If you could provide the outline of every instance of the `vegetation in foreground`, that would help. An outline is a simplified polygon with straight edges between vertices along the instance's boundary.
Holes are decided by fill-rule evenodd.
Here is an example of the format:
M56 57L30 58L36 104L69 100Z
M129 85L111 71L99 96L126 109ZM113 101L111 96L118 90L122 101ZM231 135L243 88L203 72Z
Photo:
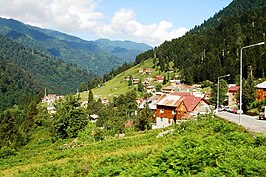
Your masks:
M241 127L223 120L209 116L205 116L173 126L173 132L161 137L157 137L161 130L154 130L139 132L128 132L124 138L112 137L107 138L101 141L96 141L93 133L94 125L89 123L83 132L80 132L76 140L72 139L59 140L53 143L52 139L45 129L36 129L35 138L27 145L17 152L1 150L1 158L0 162L1 176L265 176L266 172L266 140L265 136L259 135L255 136L247 132Z

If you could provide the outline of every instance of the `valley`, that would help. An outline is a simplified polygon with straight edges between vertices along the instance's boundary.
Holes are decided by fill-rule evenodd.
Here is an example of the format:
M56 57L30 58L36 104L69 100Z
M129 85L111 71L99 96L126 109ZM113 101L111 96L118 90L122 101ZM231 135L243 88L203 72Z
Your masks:
M6 2L0 12L0 176L119 176L254 176L266 176L266 151L265 120L259 120L259 115L265 114L266 98L266 47L265 43L266 25L266 7L265 0L234 0L222 5L218 2L207 1L187 4L187 1L172 1L166 4L159 1L148 5L146 1L142 3L130 1L99 1L91 0L65 2L56 0L31 2L14 0ZM220 10L201 20L201 24L193 24L195 27L183 27L187 21L191 21L216 5ZM176 19L184 24L177 28L172 21ZM205 9L198 13L200 7Z

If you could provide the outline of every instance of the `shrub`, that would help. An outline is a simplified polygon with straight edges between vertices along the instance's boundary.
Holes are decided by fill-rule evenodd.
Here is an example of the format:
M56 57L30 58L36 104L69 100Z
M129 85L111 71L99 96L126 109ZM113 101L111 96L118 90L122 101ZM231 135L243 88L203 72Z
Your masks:
M3 146L0 150L0 159L4 159L10 156L16 155L16 150L6 146Z

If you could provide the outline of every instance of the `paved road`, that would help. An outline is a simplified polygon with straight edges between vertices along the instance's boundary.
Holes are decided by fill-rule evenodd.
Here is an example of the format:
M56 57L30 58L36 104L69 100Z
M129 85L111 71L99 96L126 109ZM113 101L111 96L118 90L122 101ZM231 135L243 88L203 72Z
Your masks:
M258 132L262 133L266 135L266 120L259 120L258 116L250 116L242 114L241 118L240 125L244 126L245 128L253 132ZM237 124L239 124L239 114L237 114L221 111L223 112L218 112L218 116L226 119Z

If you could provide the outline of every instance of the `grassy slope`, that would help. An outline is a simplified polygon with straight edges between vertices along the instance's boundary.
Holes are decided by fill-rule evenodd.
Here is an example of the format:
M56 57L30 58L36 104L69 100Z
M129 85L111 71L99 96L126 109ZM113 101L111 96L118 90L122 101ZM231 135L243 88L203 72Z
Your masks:
M105 83L103 87L92 89L94 96L104 97L111 98L115 95L118 95L123 94L129 91L134 89L134 86L128 87L128 81L124 80L125 78L126 77L131 75L133 78L137 78L141 79L142 83L146 78L153 78L157 75L160 75L167 76L167 73L161 72L160 73L158 68L154 69L154 67L152 73L148 75L146 74L142 74L138 73L138 69L143 68L151 68L153 65L153 59L149 59L139 64L116 76L112 79ZM82 101L83 100L87 100L88 92L86 91L81 93L80 93ZM176 74L174 73L169 73L171 74L171 76ZM156 83L151 84L156 86ZM171 62L169 66L173 65Z
M48 136L48 132L40 131L33 141L19 151L16 156L12 156L6 159L0 159L0 176L105 176L188 176L192 175L207 176L241 176L260 176L266 173L265 164L266 166L266 138L261 136L257 137L246 132L241 127L223 120L215 119L210 117L193 121L187 121L180 125L173 127L169 127L175 129L174 133L158 138L155 137L164 129L142 132L128 133L125 138L113 138L97 142L91 142L85 139L80 138L77 143L82 146L68 149L60 148L65 143L70 142L74 139L59 141L53 144Z

